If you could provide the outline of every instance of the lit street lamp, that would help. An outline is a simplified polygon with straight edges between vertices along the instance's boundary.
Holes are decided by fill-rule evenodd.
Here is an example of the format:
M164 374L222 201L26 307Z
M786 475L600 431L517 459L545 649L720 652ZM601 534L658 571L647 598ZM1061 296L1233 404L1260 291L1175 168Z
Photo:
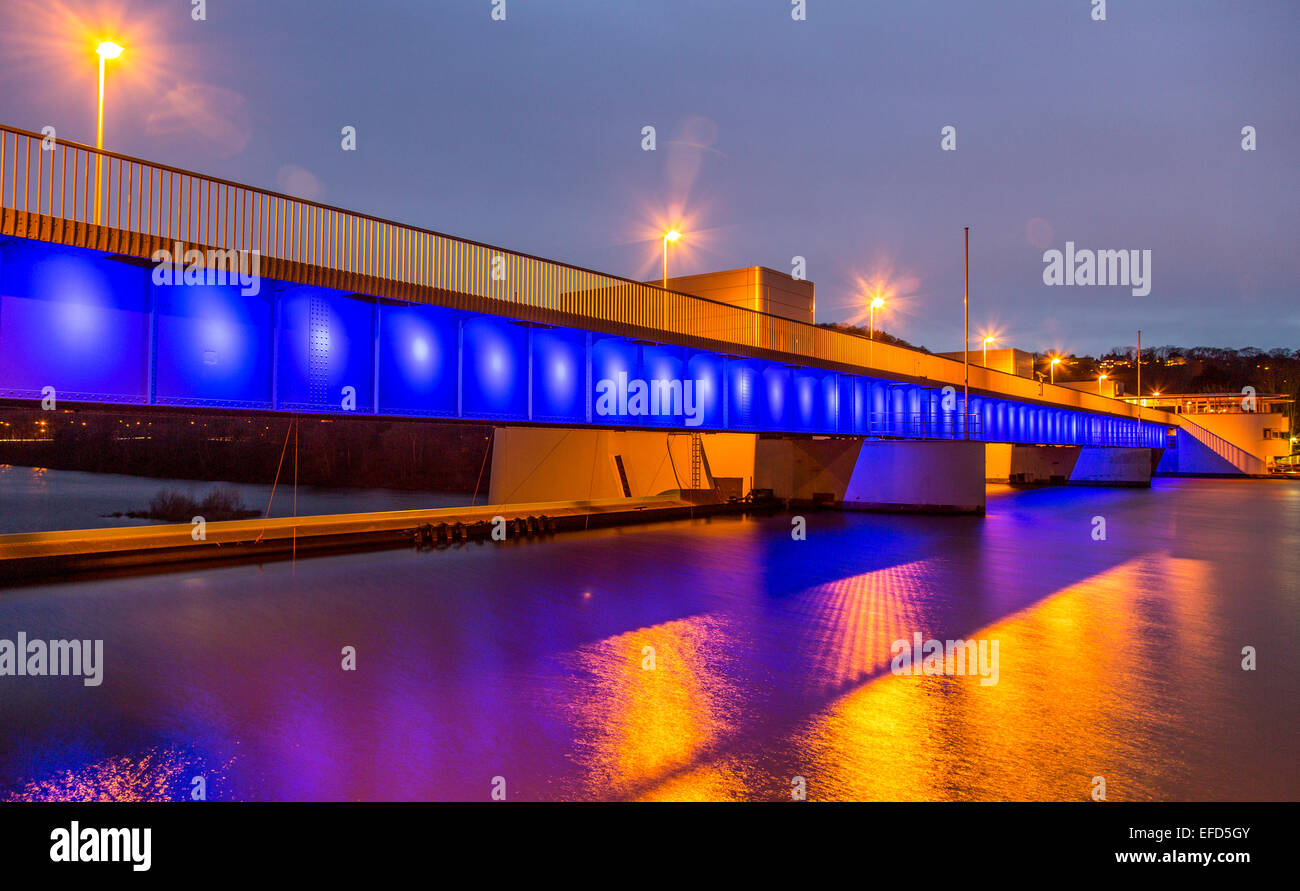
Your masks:
M103 133L105 66L106 60L117 59L123 51L123 47L111 41L103 41L96 47L96 52L99 57L99 69L96 149L103 150ZM98 225L101 219L100 203L101 181L101 155L97 154L96 159L95 220Z
M681 233L674 229L665 233L663 237L663 287L666 291L667 285L667 251L669 242L675 242L681 237Z
M1060 356L1056 357L1052 357L1050 364L1050 372L1051 376L1050 383L1054 384L1054 376L1055 368L1061 361Z
M987 352L989 344L995 341L994 335L988 335L983 338L983 363L984 367L988 368L987 357Z
M877 308L883 307L885 302L882 297L876 296L871 300L869 308L870 315L869 328L869 339L874 340L874 313Z
M1098 389L1099 395L1103 395L1102 388L1102 382L1107 379L1108 376L1103 372L1099 377L1098 382Z

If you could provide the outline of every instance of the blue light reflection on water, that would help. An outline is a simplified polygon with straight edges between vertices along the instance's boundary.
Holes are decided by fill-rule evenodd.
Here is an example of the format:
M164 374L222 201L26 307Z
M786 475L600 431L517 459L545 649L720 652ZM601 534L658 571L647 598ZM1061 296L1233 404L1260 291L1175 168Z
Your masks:
M682 522L424 554L391 551L12 590L0 596L0 635L105 638L105 684L88 689L68 677L1 681L0 788L12 793L69 771L162 749L224 771L209 797L263 799L484 799L494 776L506 777L510 798L783 798L793 775L807 776L812 798L1085 798L1094 775L1107 775L1111 800L1163 798L1296 798L1296 584L1300 560L1300 489L1281 482L1158 481L1152 490L1064 488L994 493L986 518L812 513L807 542L791 540L789 517ZM983 688L976 678L899 678L889 673L890 643L915 631L942 638L997 637L1003 657L998 685ZM1240 649L1249 643L1262 655L1258 671L1242 672ZM358 671L340 670L340 649L356 646ZM1090 537L1096 515L1107 518L1107 541ZM655 670L644 670L645 647L654 648Z

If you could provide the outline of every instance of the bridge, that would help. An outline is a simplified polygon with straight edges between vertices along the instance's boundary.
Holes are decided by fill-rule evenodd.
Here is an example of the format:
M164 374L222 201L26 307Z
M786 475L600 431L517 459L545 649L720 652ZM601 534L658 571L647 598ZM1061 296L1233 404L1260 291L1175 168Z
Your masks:
M545 461L523 467L540 449L564 464L578 442L585 454L621 447L612 470L624 495L661 484L659 469L632 486L627 464L652 441L672 462L676 488L699 488L702 476L762 482L776 461L776 490L816 488L817 480L785 480L786 470L809 462L847 486L858 472L830 470L848 448L857 467L863 446L896 452L906 443L929 443L928 459L970 477L977 445L982 484L988 444L1006 446L1009 457L1052 446L1073 448L1072 469L1083 454L1145 466L1151 450L1164 449L1174 428L1165 414L1125 402L997 371L452 236L0 125L0 399L69 403L473 421L498 426L492 489L537 495ZM736 441L760 456L733 462ZM677 454L690 470L690 486L677 469ZM839 446L808 444L838 438Z

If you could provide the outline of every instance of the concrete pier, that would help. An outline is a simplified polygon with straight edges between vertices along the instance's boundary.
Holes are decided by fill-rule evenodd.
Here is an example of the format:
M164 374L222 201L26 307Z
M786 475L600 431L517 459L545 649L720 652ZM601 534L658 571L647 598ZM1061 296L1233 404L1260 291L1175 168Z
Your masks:
M982 514L985 510L984 443L940 440L923 441L843 439L759 439L756 450L755 488L770 488L777 499L832 504L851 510Z
M1140 447L1036 445L989 443L986 447L985 479L990 482L1030 485L1079 485L1145 487L1150 486L1153 471L1164 450Z
M652 496L695 489L721 499L767 489L779 500L825 504L860 510L980 513L984 512L985 444L960 441L865 440L860 437L768 437L755 434L701 433L699 486L692 487L692 436L669 432L578 430L506 426L495 431L490 500L497 502Z
M1081 450L1081 446L1033 445L1003 443L989 443L985 445L986 455L985 479L990 482L1032 485L1064 484L1070 479Z
M622 431L511 426L495 429L488 499L497 503L650 497L676 491L698 489L739 498L748 491L754 467L754 434L700 433L700 463L697 481L692 472L692 434L675 431Z
M1153 472L1164 450L1140 447L1083 447L1070 479L1071 485L1150 487Z

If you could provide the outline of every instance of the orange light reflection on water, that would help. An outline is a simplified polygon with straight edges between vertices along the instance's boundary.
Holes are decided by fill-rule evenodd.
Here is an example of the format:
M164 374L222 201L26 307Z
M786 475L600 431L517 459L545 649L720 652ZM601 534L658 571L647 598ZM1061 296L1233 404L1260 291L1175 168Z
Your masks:
M919 631L930 636L920 599L930 574L924 561L891 567L808 589L788 604L798 617L791 623L792 677L818 679L791 683L793 701L810 705L809 714L793 717L782 740L751 746L753 723L770 720L748 690L737 690L734 667L745 638L733 621L708 614L611 637L578 651L581 669L595 680L574 702L580 728L579 762L585 770L589 797L679 800L747 800L788 796L789 776L805 776L811 800L1087 800L1095 776L1105 777L1109 800L1160 798L1163 783L1182 770L1181 762L1151 763L1148 754L1196 731L1174 717L1181 686L1214 687L1217 675L1199 658L1215 625L1204 606L1206 564L1158 553L1138 557L1057 591L1033 605L961 637L999 641L998 684L983 687L978 676L894 676L889 670L892 643ZM656 647L656 670L642 669L643 646ZM1176 685L1167 682L1169 671L1179 672Z
M1166 670L1197 671L1181 632L1198 610L1194 602L1203 564L1153 555L1131 560L1078 583L967 637L999 641L999 682L985 687L973 676L885 676L839 699L810 725L802 739L821 784L810 788L810 798L861 800L1088 800L1094 776L1105 777L1108 801L1157 797L1162 769L1145 760L1157 737L1171 731L1160 703ZM1156 598L1162 604L1182 598L1183 607L1157 618L1143 614ZM1152 636L1172 642L1156 648L1152 663ZM1178 683L1211 683L1183 675ZM1180 664L1160 665L1160 656L1170 656ZM1180 597L1163 599L1165 589L1176 591Z
M690 767L737 725L728 673L712 662L723 657L712 646L729 635L720 620L710 616L692 616L608 638L578 650L576 668L590 686L575 702L579 761L583 763L591 797L635 797L642 786L662 782L678 771ZM715 773L700 778L679 796L684 799L726 800L736 792L728 777ZM647 647L653 648L653 669L649 665Z

